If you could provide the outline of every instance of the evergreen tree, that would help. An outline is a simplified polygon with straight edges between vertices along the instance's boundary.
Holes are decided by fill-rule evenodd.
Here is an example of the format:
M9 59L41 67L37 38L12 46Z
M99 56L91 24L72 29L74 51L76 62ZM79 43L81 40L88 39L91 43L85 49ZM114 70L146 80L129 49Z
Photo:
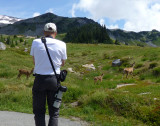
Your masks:
M116 38L115 45L120 45L120 43Z
M9 37L8 35L6 42L6 44L10 45L11 43L10 35Z
M25 39L21 38L19 39L20 43L23 42L25 41L23 40Z
M14 37L15 40L17 37L17 35L12 36Z
M16 47L18 44L18 42L16 40L15 43Z
M68 32L67 33L64 39L64 41L69 42L78 43L76 42L83 43L102 43L111 44L113 43L109 36L108 37L107 31L105 25L103 27L98 24L89 24L85 25L79 28L75 28L71 30Z
M13 41L13 39L10 44L10 47L15 47L15 45Z
M0 42L4 42L4 39L2 35L0 37Z
M127 41L126 43L125 41L125 45L128 45Z

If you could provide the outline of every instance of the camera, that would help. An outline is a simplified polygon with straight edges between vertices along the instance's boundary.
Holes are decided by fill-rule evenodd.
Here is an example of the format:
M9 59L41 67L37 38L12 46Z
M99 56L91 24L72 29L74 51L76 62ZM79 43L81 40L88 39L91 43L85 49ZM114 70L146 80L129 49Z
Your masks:
M67 91L67 87L63 86L60 86L56 94L55 95L55 100L53 104L54 109L55 108L59 108L60 107L63 94L63 92L66 92Z

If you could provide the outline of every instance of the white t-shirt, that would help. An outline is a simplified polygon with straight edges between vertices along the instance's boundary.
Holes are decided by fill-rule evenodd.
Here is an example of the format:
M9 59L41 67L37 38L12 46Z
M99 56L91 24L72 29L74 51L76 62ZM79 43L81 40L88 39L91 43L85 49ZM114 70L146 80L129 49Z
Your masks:
M54 75L54 72L51 65L45 48L44 43L42 43L41 39L35 39L34 41L33 39L30 55L34 56L35 62L35 64L34 73L44 75ZM62 62L62 60L66 60L67 58L66 48L66 44L63 42L59 40L47 37L46 36L46 41L47 47L49 51L53 64L57 74L60 74L60 69Z

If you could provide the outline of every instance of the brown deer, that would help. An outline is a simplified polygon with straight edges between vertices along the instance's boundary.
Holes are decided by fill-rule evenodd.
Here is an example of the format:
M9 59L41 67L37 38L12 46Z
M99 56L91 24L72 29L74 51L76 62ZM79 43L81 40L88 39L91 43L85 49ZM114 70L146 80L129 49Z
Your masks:
M102 82L104 74L102 74L99 76L94 77L94 83L96 83L98 81Z
M20 78L22 74L26 75L26 79L30 78L29 77L33 72L34 68L33 67L31 71L30 71L22 69L19 70L19 73L17 78Z
M126 74L126 79L130 73L131 76L132 74L132 78L133 78L133 74L135 63L135 62L131 65L132 66L128 68L124 68L123 73L123 75Z

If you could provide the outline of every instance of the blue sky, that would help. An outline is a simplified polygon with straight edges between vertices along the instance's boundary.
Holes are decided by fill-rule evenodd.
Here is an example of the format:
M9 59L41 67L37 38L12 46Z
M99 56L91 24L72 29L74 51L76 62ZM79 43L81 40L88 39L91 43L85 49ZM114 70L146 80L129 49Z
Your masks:
M160 0L22 0L0 0L0 15L6 15L25 19L26 18L30 18L37 15L46 13L47 12L51 12L57 15L67 17L86 17L94 20L98 22L103 25L104 24L105 24L107 28L113 29L118 28L129 31L149 31L153 29L156 29L160 31Z

